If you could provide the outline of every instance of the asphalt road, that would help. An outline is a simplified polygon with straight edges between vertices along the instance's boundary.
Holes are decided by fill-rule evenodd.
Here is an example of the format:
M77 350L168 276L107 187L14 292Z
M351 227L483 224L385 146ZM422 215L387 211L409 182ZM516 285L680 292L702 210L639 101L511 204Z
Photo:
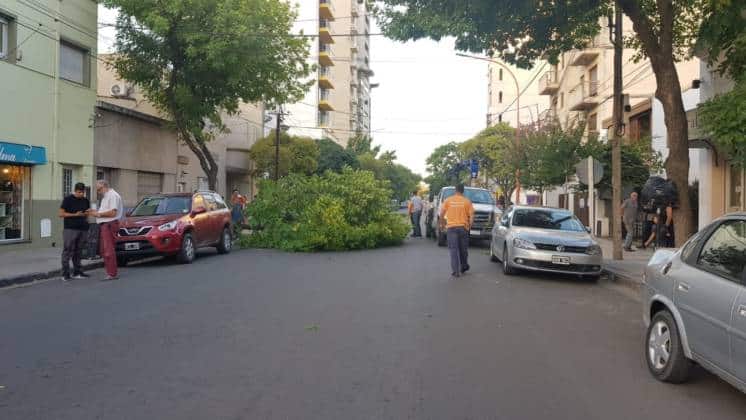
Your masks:
M690 384L675 386L655 382L644 367L640 305L620 290L571 278L531 276L502 277L498 265L490 263L484 249L472 249L472 273L456 281L449 279L447 251L422 239L397 248L340 254L287 254L269 251L240 251L223 257L209 253L187 267L157 261L125 269L121 281L105 284L90 279L67 284L55 281L29 287L0 291L0 419L458 419L744 419L746 396L699 368Z

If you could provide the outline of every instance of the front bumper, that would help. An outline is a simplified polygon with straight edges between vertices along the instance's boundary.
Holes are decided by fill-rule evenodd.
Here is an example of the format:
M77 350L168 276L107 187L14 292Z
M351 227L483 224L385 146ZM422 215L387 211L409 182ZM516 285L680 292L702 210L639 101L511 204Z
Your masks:
M491 239L492 233L492 226L472 226L469 232L469 239Z
M145 236L121 236L117 235L116 252L117 256L133 257L140 256L163 255L173 255L179 252L181 246L182 234L176 231L170 231L162 232L155 230ZM137 244L136 249L132 249L133 247L126 244Z
M602 270L603 255L591 255L580 253L573 253L537 250L528 250L513 247L510 259L512 266L525 270L566 274L600 275ZM553 261L553 257L557 257L568 258L569 264L558 264Z

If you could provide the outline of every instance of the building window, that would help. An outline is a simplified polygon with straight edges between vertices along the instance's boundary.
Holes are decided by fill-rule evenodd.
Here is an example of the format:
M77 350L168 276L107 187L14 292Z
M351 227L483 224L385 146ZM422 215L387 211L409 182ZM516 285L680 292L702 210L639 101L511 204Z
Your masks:
M73 171L71 168L63 167L62 172L62 192L63 198L68 196L72 194L73 178Z
M200 191L208 191L209 189L208 179L205 177L198 177L197 180L197 190Z
M727 212L733 212L742 211L746 207L744 189L746 175L745 171L732 164L729 168L727 180L728 185L727 192Z
M82 85L88 86L90 69L88 58L88 51L63 41L60 44L60 78L72 82Z
M502 114L499 114L498 117L498 122L502 123L500 122L504 121L502 119Z
M0 59L6 59L9 53L9 22L5 17L0 16Z
M498 94L498 103L503 103L503 93L501 90Z
M499 69L499 80L502 81L503 79L503 70L501 69Z
M321 127L326 127L330 125L330 113L327 111L319 111L318 118L318 125Z

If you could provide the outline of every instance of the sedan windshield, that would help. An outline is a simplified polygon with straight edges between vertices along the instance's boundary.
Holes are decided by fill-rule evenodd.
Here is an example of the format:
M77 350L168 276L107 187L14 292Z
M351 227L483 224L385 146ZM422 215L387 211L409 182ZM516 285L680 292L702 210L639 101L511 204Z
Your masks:
M151 216L158 215L181 214L189 213L191 201L191 197L186 196L180 197L165 197L160 196L156 197L148 197L143 199L132 212L130 216Z
M518 227L525 227L545 229L567 231L581 232L585 230L582 224L573 214L566 211L559 210L539 209L517 209L513 216L512 225Z
M494 200L492 196L489 192L485 190L475 189L465 189L464 195L473 203L482 204L494 204ZM443 191L443 200L455 194L455 188L450 188Z

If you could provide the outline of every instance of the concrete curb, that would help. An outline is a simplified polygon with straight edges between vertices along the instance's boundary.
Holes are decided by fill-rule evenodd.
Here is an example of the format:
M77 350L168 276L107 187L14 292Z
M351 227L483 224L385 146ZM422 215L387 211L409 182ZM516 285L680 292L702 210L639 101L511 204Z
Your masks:
M604 268L603 272L608 278L611 282L616 283L636 291L638 291L641 289L642 283L641 275L635 275L619 270Z
M62 268L38 272L32 272L20 275L12 276L13 277L0 278L0 289L8 287L30 284L39 281L62 276ZM104 265L102 260L98 260L83 264L83 269L88 270L95 269L103 267Z

